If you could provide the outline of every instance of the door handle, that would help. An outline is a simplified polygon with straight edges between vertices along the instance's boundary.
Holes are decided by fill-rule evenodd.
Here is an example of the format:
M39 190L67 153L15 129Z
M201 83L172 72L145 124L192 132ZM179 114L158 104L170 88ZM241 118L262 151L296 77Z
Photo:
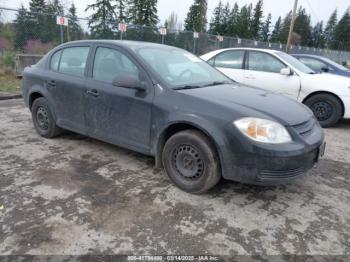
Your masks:
M47 82L47 85L50 87L55 87L56 86L56 82L57 81L51 80Z
M95 89L91 89L93 90L88 90L86 93L89 95L96 97L98 97L100 95L98 91Z

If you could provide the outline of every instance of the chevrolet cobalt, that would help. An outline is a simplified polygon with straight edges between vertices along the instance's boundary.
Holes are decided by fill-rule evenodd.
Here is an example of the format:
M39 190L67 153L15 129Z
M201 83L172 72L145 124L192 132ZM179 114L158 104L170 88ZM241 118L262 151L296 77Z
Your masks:
M318 122L307 107L289 98L260 89L241 85L231 80L199 58L186 51L169 46L140 42L99 40L70 42L56 47L34 66L29 67L24 71L22 89L25 102L31 112L35 128L40 135L47 138L52 138L60 134L63 129L69 130L154 157L156 167L163 167L172 182L184 191L192 193L202 193L215 186L221 178L257 185L273 185L292 180L305 174L323 156L325 145L323 132Z

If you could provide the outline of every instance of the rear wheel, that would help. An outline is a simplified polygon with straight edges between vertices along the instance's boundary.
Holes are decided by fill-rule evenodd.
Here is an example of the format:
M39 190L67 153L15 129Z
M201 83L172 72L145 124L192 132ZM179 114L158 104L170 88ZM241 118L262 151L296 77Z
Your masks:
M332 95L328 94L319 94L312 96L305 101L305 105L307 105L313 112L315 116L318 120L320 123L322 127L330 127L335 125L342 117L342 107L340 102L337 98Z
M42 97L38 98L34 101L31 109L34 126L37 132L42 136L46 138L52 138L58 136L62 131L62 129L57 126L48 102L46 98Z
M209 139L199 131L193 130L186 130L173 135L166 143L162 154L164 168L167 174L174 184L186 192L198 194L206 192L217 184L221 177L219 160L214 147Z

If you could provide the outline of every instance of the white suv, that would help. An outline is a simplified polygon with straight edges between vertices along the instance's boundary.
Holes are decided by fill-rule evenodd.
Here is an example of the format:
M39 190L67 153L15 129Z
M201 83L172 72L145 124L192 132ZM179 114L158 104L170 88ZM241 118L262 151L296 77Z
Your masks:
M342 118L350 118L350 79L345 77L328 74L317 74L294 57L280 51L262 49L242 48L233 48L217 50L206 54L200 57L218 69L233 80L248 85L261 88L284 95L297 100L305 104L312 110L322 126L327 127L334 125Z

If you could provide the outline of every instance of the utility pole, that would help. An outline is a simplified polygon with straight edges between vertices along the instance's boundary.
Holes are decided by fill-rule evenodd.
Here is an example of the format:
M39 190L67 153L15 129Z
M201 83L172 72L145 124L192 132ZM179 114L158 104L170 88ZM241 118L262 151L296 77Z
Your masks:
M298 0L295 0L294 3L293 11L292 14L292 18L291 22L290 27L288 38L288 40L286 48L286 51L288 54L290 49L292 37L294 29L294 26L296 18L296 14L298 2Z

